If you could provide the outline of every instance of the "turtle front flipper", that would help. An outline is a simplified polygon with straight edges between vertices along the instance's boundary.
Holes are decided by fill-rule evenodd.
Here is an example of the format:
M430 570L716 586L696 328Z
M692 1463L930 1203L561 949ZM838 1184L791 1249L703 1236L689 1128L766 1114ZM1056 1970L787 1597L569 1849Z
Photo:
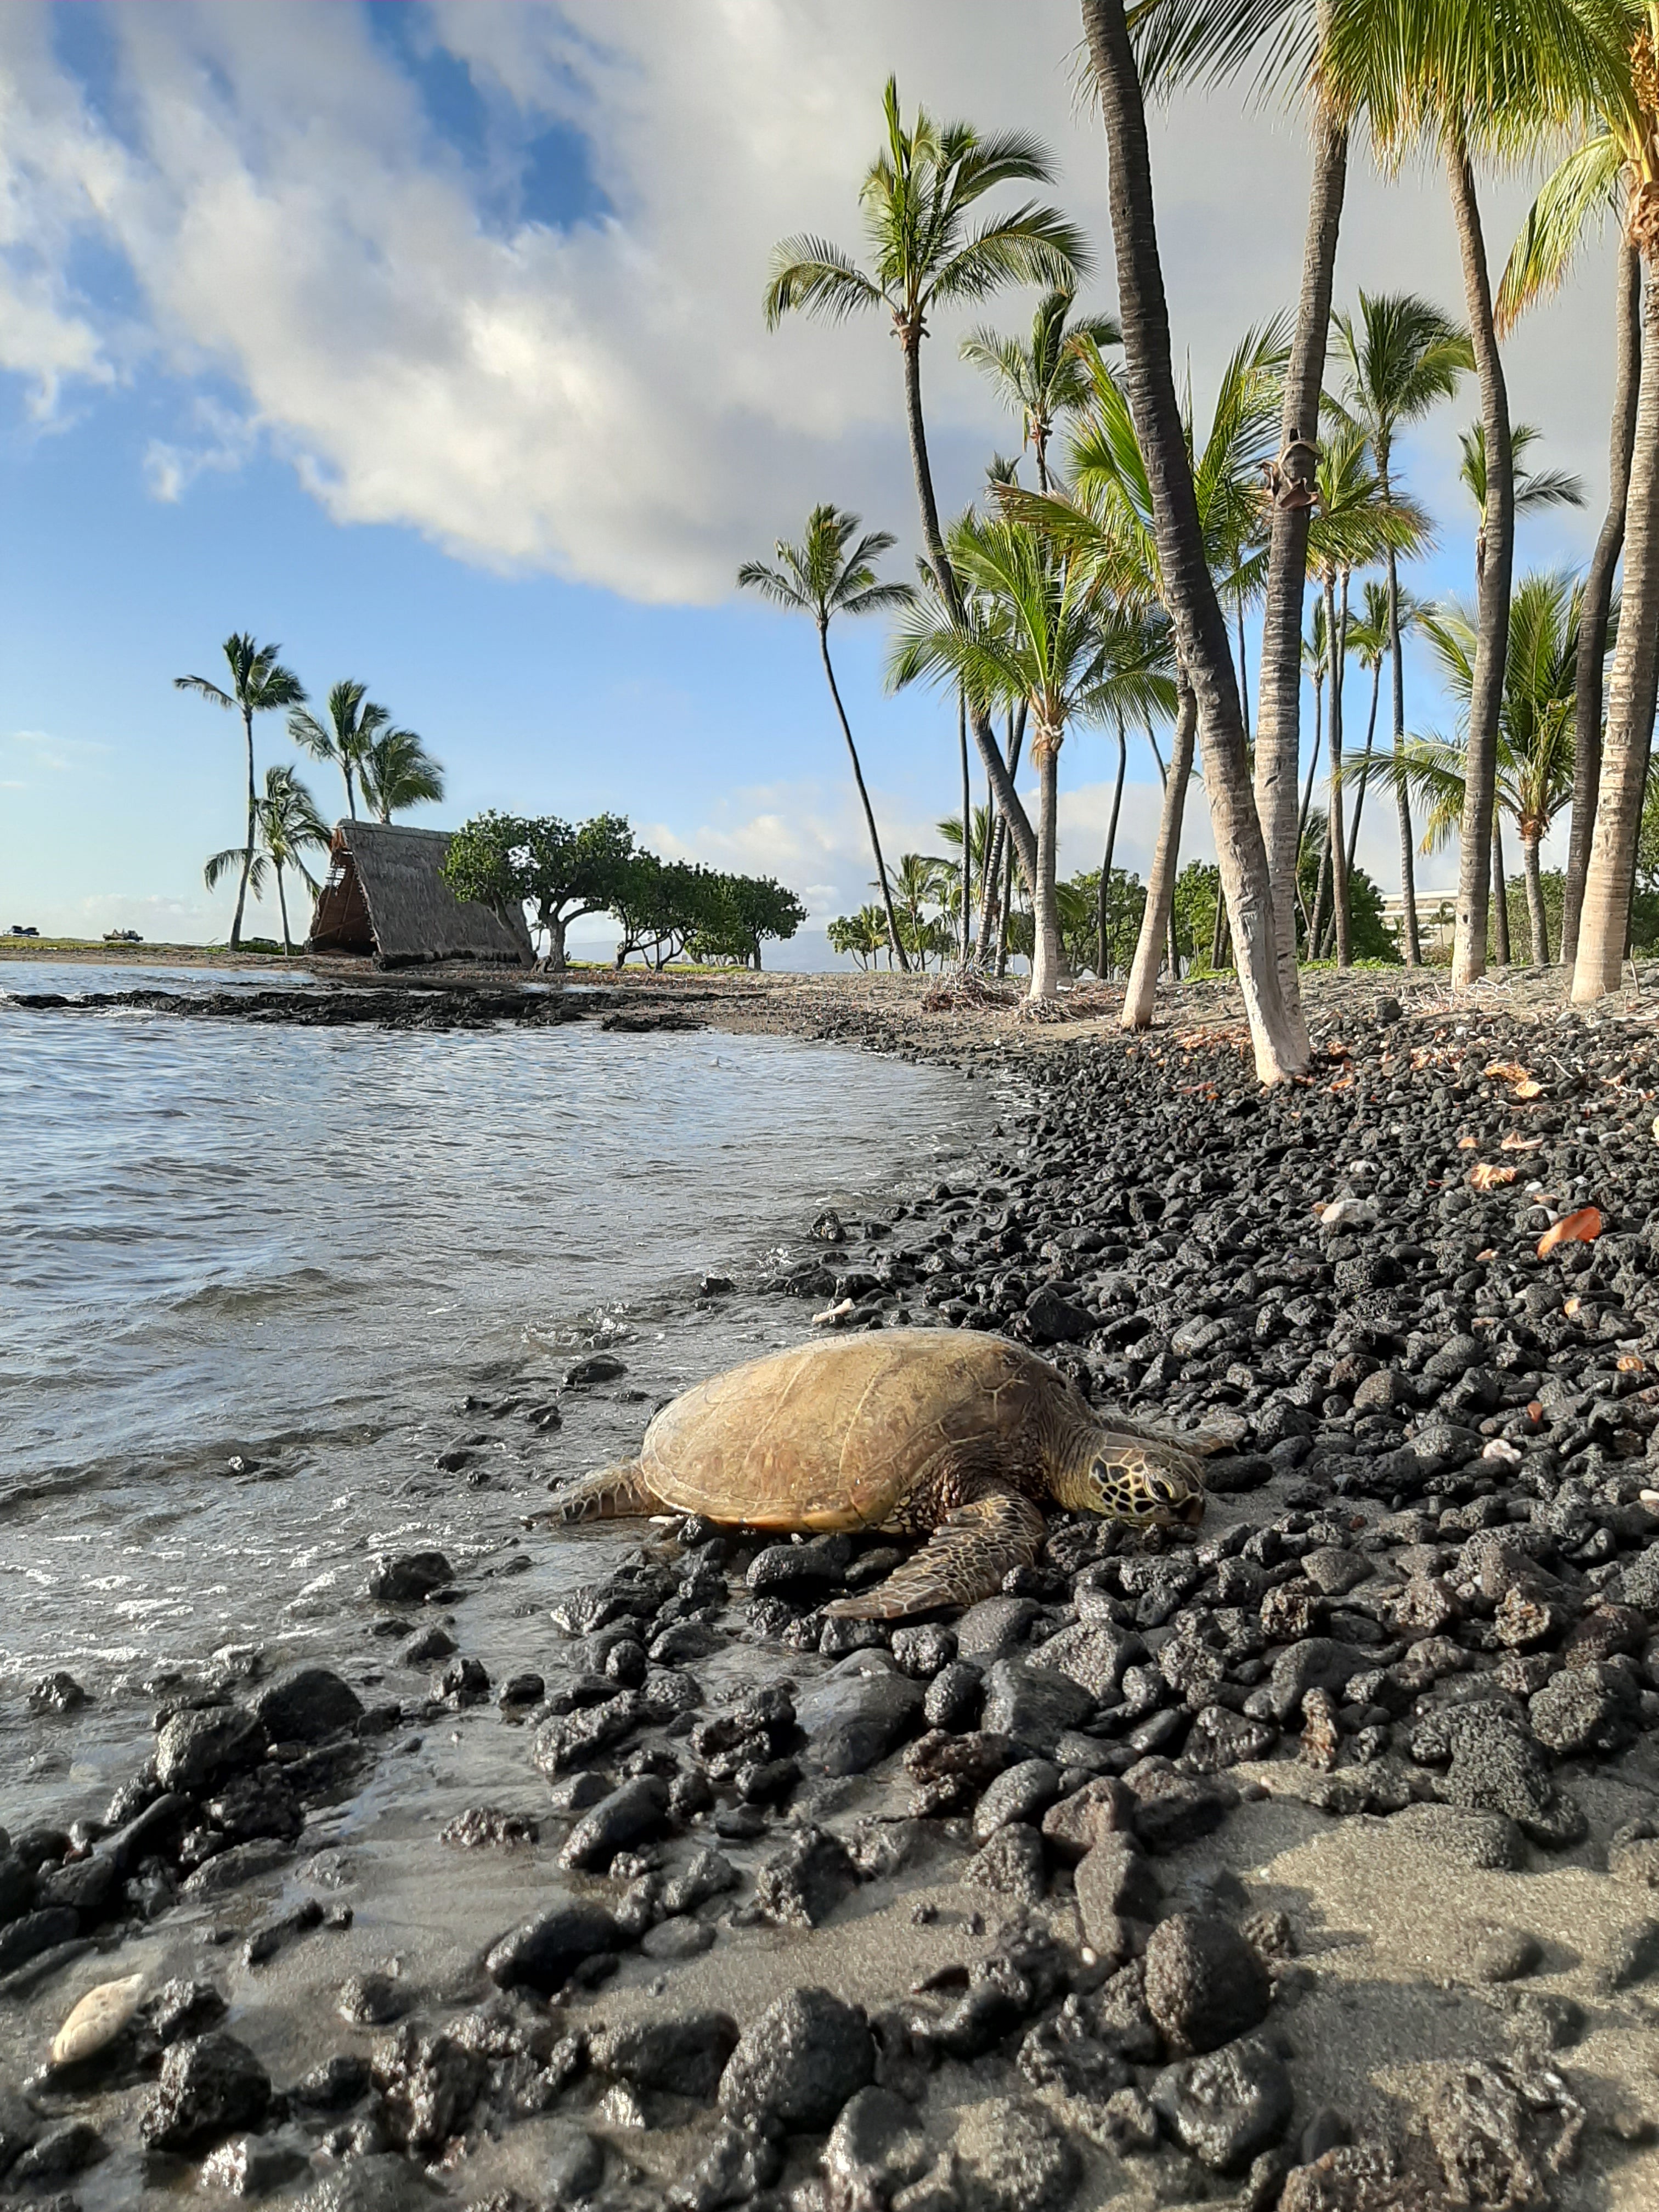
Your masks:
M829 1605L825 1613L839 1617L893 1620L926 1613L947 1606L967 1606L997 1593L1010 1568L1035 1562L1046 1529L1041 1510L1018 1492L996 1487L957 1505L934 1529L925 1547L873 1589Z
M568 1525L589 1520L639 1516L665 1510L665 1503L647 1486L638 1462L617 1464L583 1476L559 1488L551 1510L541 1518L554 1525Z

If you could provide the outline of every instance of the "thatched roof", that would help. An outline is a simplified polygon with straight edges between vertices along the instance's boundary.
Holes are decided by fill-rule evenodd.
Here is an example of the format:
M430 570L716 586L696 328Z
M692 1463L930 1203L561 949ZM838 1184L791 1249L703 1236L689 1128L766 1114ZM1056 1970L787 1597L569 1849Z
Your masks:
M382 967L455 958L532 964L534 951L520 910L504 921L484 906L459 900L440 872L451 841L449 833L349 819L337 823L331 848L329 874L316 902L307 950L372 953Z

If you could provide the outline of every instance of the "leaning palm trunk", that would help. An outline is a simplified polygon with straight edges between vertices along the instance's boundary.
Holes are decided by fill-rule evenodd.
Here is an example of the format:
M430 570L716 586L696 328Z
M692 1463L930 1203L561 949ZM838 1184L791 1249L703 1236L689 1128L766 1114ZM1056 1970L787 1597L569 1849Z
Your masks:
M1446 159L1465 279L1466 298L1481 397L1487 469L1478 593L1479 622L1468 716L1458 890L1451 979L1454 988L1473 984L1485 973L1498 738L1506 665L1514 532L1513 458L1507 392L1495 332L1490 280L1474 175L1467 146L1460 134L1448 138Z
M966 612L958 580L944 546L927 448L921 398L920 350L922 331L903 333L902 343L908 440L927 555L948 609L958 626L966 627ZM975 704L969 714L976 744L1027 883L1034 883L1037 861L1036 842L985 710Z
M1305 834L1323 738L1323 676L1316 672L1315 677L1316 724L1313 745L1297 816L1297 838L1299 853L1301 839Z
M1550 959L1547 914L1542 887L1539 836L1535 833L1528 837L1523 828L1522 837L1522 854L1531 940L1531 963L1535 967L1547 966Z
M1621 241L1619 257L1617 370L1610 438L1608 506L1585 580L1576 655L1573 799L1565 878L1560 959L1570 966L1575 960L1599 788L1607 630L1614 574L1623 546L1640 377L1642 302L1641 257L1627 241Z
M1056 897L1057 759L1064 732L1039 720L1033 741L1033 761L1038 774L1037 863L1033 890L1033 948L1029 997L1034 1000L1056 997L1061 958Z
M1336 957L1340 969L1352 966L1352 945L1347 901L1347 879L1342 763L1344 737L1343 705L1346 624L1346 584L1345 580L1343 605L1339 617L1333 574L1328 572L1323 587L1332 664L1329 728L1330 776L1327 841L1330 859Z
M961 961L964 969L969 964L972 945L971 789L967 740L967 718L965 696L959 691L959 742L962 787L962 856L960 873L961 902L959 946Z
M1106 981L1109 969L1109 902L1115 842L1127 769L1127 741L1121 713L1117 719L1118 763L1099 883L1097 908L1097 975L1101 981Z
M1171 931L1174 895L1186 793L1192 771L1197 722L1196 700L1182 673L1177 673L1178 706L1170 764L1165 775L1160 826L1149 876L1141 924L1121 1018L1123 1029L1145 1030L1152 1025L1158 969L1169 946L1172 981L1178 977Z
M1382 662L1379 657L1373 670L1373 686L1364 748L1359 773L1352 820L1349 826L1346 860L1347 872L1351 878L1354 868L1358 834L1370 776L1379 707Z
M1389 658L1391 665L1394 758L1397 765L1395 786L1400 845L1400 867L1402 900L1402 932L1406 964L1414 968L1422 963L1420 932L1416 902L1414 872L1414 842L1408 785L1403 771L1406 751L1403 659L1400 619L1398 570L1395 549L1390 545L1386 555Z
M1167 305L1157 235L1144 102L1121 0L1084 0L1083 15L1110 154L1110 200L1130 414L1147 467L1163 592L1174 626L1177 652L1204 730L1204 770L1213 834L1236 950L1237 969L1261 1080L1276 1083L1302 1071L1310 1057L1293 955L1281 958L1268 855L1255 803L1227 627L1210 572L1172 368ZM1286 899L1294 879L1295 755L1289 776L1276 800L1276 835L1287 847Z
M997 809L987 870L987 889L976 951L976 963L982 970L989 959L993 935L1000 930L996 975L1000 978L1006 972L1007 915L1012 882L1012 854L1007 840L1006 817ZM1024 738L1027 708L1023 701L1010 721L1007 762L1010 781L1017 775Z
M818 629L823 664L848 749L858 793L864 812L876 871L876 879L881 890L888 927L890 951L896 957L902 970L908 972L908 961L903 949L872 805L861 771L861 766L834 672L827 641L827 622L819 622Z
M1586 881L1572 989L1574 1003L1586 1004L1618 988L1627 938L1636 859L1659 678L1659 288L1650 268L1644 310L1638 404L1626 518L1622 607L1612 674L1595 828Z
M1254 780L1255 808L1267 851L1286 1032L1297 1060L1310 1053L1296 969L1296 876L1304 814L1298 811L1302 625L1321 397L1324 376L1338 243L1346 186L1347 132L1334 112L1316 91L1312 130L1313 155L1302 281L1285 385L1272 520L1257 693ZM1318 0L1316 32L1322 49L1328 30L1334 0Z
M1491 893L1496 964L1506 968L1512 964L1507 900L1507 884L1503 850L1500 818L1494 809L1492 829L1492 885Z
M291 957L292 948L283 877L283 866L282 861L275 861L274 865L279 904L284 957Z
M246 900L254 858L258 805L255 772L252 710L245 706L242 710L245 729L247 781L246 835L235 907L228 941L230 951L240 947Z

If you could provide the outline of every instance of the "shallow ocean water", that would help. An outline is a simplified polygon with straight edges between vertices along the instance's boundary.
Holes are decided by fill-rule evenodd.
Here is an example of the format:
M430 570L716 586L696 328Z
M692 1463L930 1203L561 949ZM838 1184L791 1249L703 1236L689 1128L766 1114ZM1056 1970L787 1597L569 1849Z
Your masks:
M811 1310L755 1287L827 1202L854 1213L928 1184L972 1152L995 1109L989 1089L947 1073L769 1036L612 1035L586 1025L423 1035L179 1020L146 1013L25 1013L0 1006L0 1745L18 1743L20 1680L62 1664L115 1703L225 1644L262 1643L271 1657L337 1641L374 1549L438 1542L460 1561L510 1543L551 1480L630 1452L656 1404L703 1374L805 1334ZM629 1370L618 1383L565 1395L563 1426L543 1436L518 1416L480 1428L478 1404L549 1398L572 1360L591 1346L614 1346ZM583 1541L532 1537L542 1568L561 1543L579 1580ZM486 1437L465 1473L438 1468L438 1454ZM705 1271L736 1278L732 1296L699 1297Z

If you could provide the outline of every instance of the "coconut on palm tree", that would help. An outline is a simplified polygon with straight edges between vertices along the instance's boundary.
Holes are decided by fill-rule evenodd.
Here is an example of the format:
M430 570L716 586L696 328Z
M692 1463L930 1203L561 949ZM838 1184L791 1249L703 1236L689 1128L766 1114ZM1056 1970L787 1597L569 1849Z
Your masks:
M1029 342L981 326L962 342L961 356L986 374L1005 403L1021 420L1024 444L1033 451L1040 491L1050 490L1048 451L1056 427L1065 416L1077 411L1088 403L1089 386L1074 341L1083 337L1099 348L1118 343L1120 333L1115 320L1108 315L1070 319L1073 297L1069 290L1055 289L1045 295L1035 313Z
M881 530L860 535L860 518L823 502L811 511L799 546L779 538L775 546L775 567L756 560L744 563L738 574L738 586L757 590L778 606L810 615L816 624L823 669L848 750L888 919L890 945L902 969L908 965L889 888L876 820L830 653L828 634L832 617L899 609L913 597L908 586L878 580L875 564L896 543L892 533Z
M280 646L259 646L250 634L234 634L225 641L222 649L230 675L228 690L195 674L175 678L175 688L193 692L225 709L240 714L245 733L247 802L246 830L235 906L228 940L231 950L239 948L247 891L255 861L258 802L252 720L255 714L298 705L307 696L297 678L279 662Z
M1392 497L1395 439L1401 429L1423 419L1439 403L1454 396L1461 376L1474 368L1474 353L1468 334L1431 303L1413 294L1370 295L1360 289L1358 318L1340 313L1332 319L1345 374L1340 396L1326 399L1327 409L1364 429L1383 499ZM1406 730L1403 662L1397 556L1392 547L1386 552L1388 620L1387 654L1391 666L1394 750L1402 750ZM1402 780L1397 788L1404 949L1407 965L1421 964L1421 946L1416 908L1409 789Z
M887 143L867 171L860 191L870 264L867 270L843 249L822 237L803 233L784 239L775 249L764 304L768 326L774 327L787 312L803 311L836 320L872 309L886 313L900 346L910 450L926 548L949 611L962 621L959 586L946 556L927 448L921 397L921 348L931 318L943 308L980 301L1013 282L1074 290L1090 262L1081 232L1055 208L1030 200L1001 214L981 215L985 196L1009 184L1047 183L1052 178L1052 160L1039 141L1023 131L984 135L966 121L939 123L919 108L912 125L904 123L896 79L890 78L883 93ZM970 700L975 742L1028 878L1036 868L1036 837L984 710Z
M359 775L365 803L381 823L390 824L395 813L419 805L441 803L446 793L443 766L428 753L418 735L410 730L391 728L371 738L359 757Z
M342 772L349 816L356 819L357 788L367 753L379 734L391 726L390 709L367 699L365 684L355 679L343 679L331 685L326 698L326 722L300 708L289 715L289 735L296 746L314 758L333 763Z
M284 956L292 954L292 947L285 892L285 871L293 867L315 895L321 887L305 865L304 854L312 849L327 850L332 836L306 787L288 766L273 765L266 770L264 793L255 801L256 845L247 878L256 898L262 897L268 868L274 871L279 905ZM204 885L211 892L225 875L246 860L243 848L232 847L212 855L204 866Z

